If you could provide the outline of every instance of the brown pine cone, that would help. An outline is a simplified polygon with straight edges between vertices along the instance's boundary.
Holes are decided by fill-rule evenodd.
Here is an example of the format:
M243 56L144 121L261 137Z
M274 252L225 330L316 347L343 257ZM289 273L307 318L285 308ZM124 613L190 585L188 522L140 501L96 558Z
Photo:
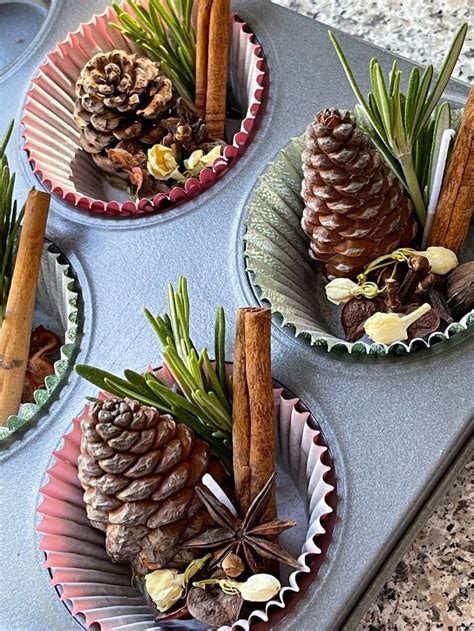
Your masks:
M407 245L414 239L417 227L412 215L411 201L405 196L402 185L386 165L382 156L373 146L368 135L357 127L349 112L341 113L336 109L326 109L316 115L315 121L308 126L306 133L306 148L303 154L303 174L302 194L305 204L301 226L311 240L309 253L311 257L325 263L325 270L328 278L341 277L355 278L363 269L368 262L401 246Z
M74 118L81 131L80 142L85 151L93 154L98 153L119 141L139 137L145 127L151 127L146 121L153 121L171 106L174 97L172 82L162 73L159 63L135 54L128 54L118 49L108 53L98 53L88 61L82 70L76 84L76 100Z
M154 408L142 406L134 400L111 397L96 402L92 407L88 418L81 421L81 454L78 461L79 479L83 487L87 513L92 525L106 533L106 549L111 559L116 562L129 561L137 574L145 574L149 569L167 566L179 567L191 560L193 554L179 550L179 543L200 533L209 523L208 514L195 493L195 488L210 465L209 447L206 442L195 438L191 429L175 421L168 415L161 415Z

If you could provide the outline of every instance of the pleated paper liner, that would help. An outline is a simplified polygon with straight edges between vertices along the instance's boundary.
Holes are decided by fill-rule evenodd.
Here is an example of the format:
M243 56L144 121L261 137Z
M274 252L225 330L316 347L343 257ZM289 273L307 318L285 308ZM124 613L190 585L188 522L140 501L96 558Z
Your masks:
M340 322L340 308L327 300L324 288L326 281L323 276L322 267L310 259L308 253L309 242L300 225L304 206L300 192L303 175L301 155L304 147L303 136L292 140L267 167L260 179L247 206L245 249L246 268L259 300L270 304L273 313L282 316L282 326L292 328L296 336L306 336L311 344L328 350L370 355L403 354L434 345L466 329L474 323L474 310L467 314L460 320L424 338L416 338L407 342L396 342L390 345L373 343L366 337L354 343L346 342ZM466 249L472 248L474 238L472 231Z
M109 6L103 14L93 16L90 22L82 24L51 52L37 74L27 95L22 122L24 127L24 145L35 174L52 192L74 205L96 213L115 215L134 215L163 210L194 197L210 186L229 169L232 163L244 150L250 140L263 95L265 71L261 48L248 26L235 15L231 15L231 35L229 59L229 83L234 101L242 116L239 129L233 133L232 142L224 148L223 153L212 166L203 170L198 177L189 178L183 186L176 186L167 194L158 194L152 199L143 199L134 204L125 192L110 186L105 178L79 143L79 132L73 119L76 81L83 66L96 52L120 49L129 53L141 51L108 23L117 21L114 10ZM125 11L132 11L126 2L123 7ZM237 121L228 121L229 129L233 125Z
M42 256L33 323L34 328L41 325L55 333L59 338L61 342L59 357L54 363L54 375L46 376L44 388L36 390L34 394L35 403L22 404L19 415L9 416L7 427L0 427L0 449L9 446L14 438L20 435L20 430L30 425L55 394L60 386L65 380L71 366L71 362L78 340L78 288L69 265L58 249L52 243L45 243Z
M52 578L51 582L72 614L86 629L96 624L102 631L123 630L131 631L162 629L164 623L155 623L153 615L142 595L130 586L131 573L127 566L112 563L106 553L103 533L92 527L88 521L83 500L83 492L77 476L77 461L80 451L80 420L89 413L87 405L82 414L73 421L72 431L65 436L62 447L53 453L54 462L48 471L48 483L40 489L42 500L37 510L42 518L37 530L41 533L40 549L46 554L45 567L49 569ZM271 622L285 614L287 605L303 598L308 579L313 579L325 557L333 529L336 499L334 467L323 439L308 411L301 411L300 399L288 397L282 388L274 389L278 450L277 498L280 516L295 518L299 526L286 532L282 538L283 545L300 561L303 569L298 571L283 570L281 580L283 586L276 598L252 612L249 618L239 620L233 628L249 629L250 624ZM179 620L179 628L208 628L195 620Z

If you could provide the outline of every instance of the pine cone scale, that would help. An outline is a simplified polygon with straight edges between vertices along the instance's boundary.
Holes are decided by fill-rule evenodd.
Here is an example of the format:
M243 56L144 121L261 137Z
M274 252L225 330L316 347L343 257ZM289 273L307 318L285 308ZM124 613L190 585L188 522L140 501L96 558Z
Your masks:
M155 566L162 566L171 560L177 567L189 558L189 553L180 551L179 546L183 533L203 529L208 523L209 517L195 491L195 486L200 482L210 463L209 447L204 441L194 438L193 432L185 426L177 423L169 416L161 416L155 409L140 405L135 401L110 398L93 404L88 417L81 421L82 436L81 451L78 461L79 479L84 489L84 498L88 517L92 525L106 533L106 548L113 561L130 561L135 571L143 575L151 562ZM190 519L194 525L190 530Z
M372 145L368 136L358 128L349 113L342 114L337 110L326 110L317 114L315 122L308 127L306 135L306 148L303 152L303 175L302 194L305 204L302 221L302 228L311 239L309 252L311 257L325 263L325 270L328 277L343 276L356 277L370 260L388 252L414 238L417 226L411 215L411 203L404 193L400 183L389 170L380 154Z

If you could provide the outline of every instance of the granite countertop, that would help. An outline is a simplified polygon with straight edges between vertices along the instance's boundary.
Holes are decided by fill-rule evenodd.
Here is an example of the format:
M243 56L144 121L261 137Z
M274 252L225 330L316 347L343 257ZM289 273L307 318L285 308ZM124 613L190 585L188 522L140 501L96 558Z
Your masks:
M474 544L472 536L474 529L474 463L470 462L461 472L450 490L384 586L358 627L358 631L431 631L439 628L445 631L474 631L474 581L473 564ZM432 63L436 69L441 65L452 35L462 21L470 21L470 0L394 0L272 0L278 4L288 7L422 64ZM468 82L474 81L474 30L470 28L454 76Z

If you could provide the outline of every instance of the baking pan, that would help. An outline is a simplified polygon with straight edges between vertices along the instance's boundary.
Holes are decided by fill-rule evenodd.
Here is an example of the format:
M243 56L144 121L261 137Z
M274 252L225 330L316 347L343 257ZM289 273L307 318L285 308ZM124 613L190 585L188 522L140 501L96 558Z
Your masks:
M242 240L246 203L258 176L292 136L301 134L314 112L326 106L352 107L354 99L323 25L262 0L235 0L232 7L252 27L268 60L269 90L252 143L226 176L194 200L167 213L119 220L96 217L53 198L47 235L69 259L81 287L84 306L83 336L77 360L120 373L125 366L139 371L156 362L160 349L140 309L145 305L156 312L162 308L165 282L187 275L195 314L195 338L211 344L214 307L218 302L225 306L231 329L236 308L256 301L245 272ZM276 324L273 328L273 376L304 400L322 427L337 470L338 517L327 559L301 602L278 625L279 629L335 630L347 620L430 496L453 465L472 431L472 359L474 336L462 333L445 345L404 357L372 358L330 355L295 339ZM90 392L90 386L72 374L45 416L0 456L0 482L2 490L2 566L0 628L14 631L80 628L51 587L36 531L38 495L54 452ZM39 5L40 29L29 42L25 41L18 56L0 64L0 125L3 129L13 115L18 121L29 84L47 53L73 29L106 7L105 0L52 0L46 3L24 2L19 5ZM340 33L341 43L363 80L373 52L388 69L393 56ZM17 197L23 198L31 186L38 184L22 149L21 131L17 126L10 165L18 172ZM452 81L447 97L461 105L468 92L468 86ZM38 13L29 9L15 21L0 21L0 39L5 22L11 30ZM227 336L227 355L232 357L231 336ZM400 60L401 67L409 69L409 61Z

